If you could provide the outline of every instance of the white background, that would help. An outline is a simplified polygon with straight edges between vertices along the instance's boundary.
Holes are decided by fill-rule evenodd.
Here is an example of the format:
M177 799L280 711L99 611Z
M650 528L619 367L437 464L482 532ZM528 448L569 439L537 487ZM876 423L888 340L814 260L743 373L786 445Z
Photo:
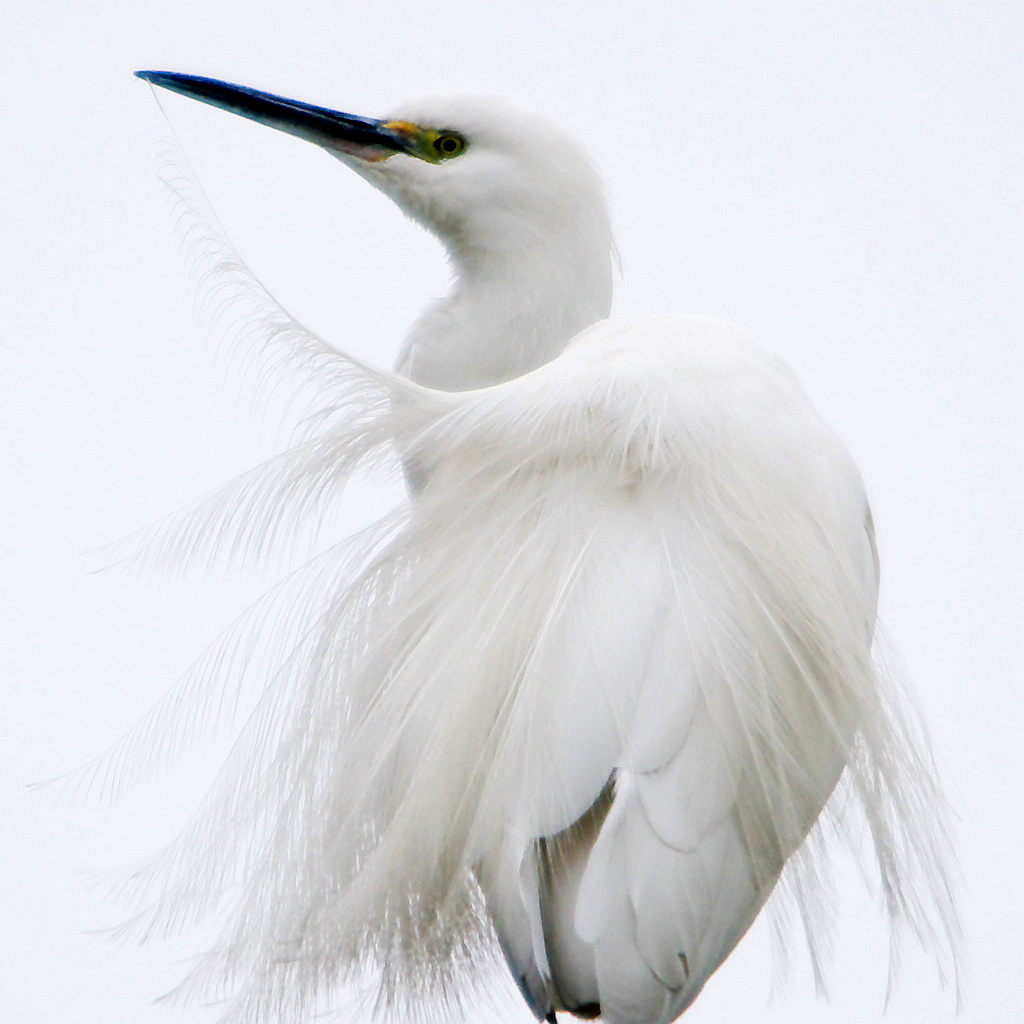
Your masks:
M169 512L266 454L271 444L218 379L208 341L197 326L152 153L168 129L137 67L205 74L372 116L409 97L460 90L505 96L570 128L586 141L607 181L624 271L615 312L700 312L739 322L786 358L859 461L872 496L883 563L882 615L917 684L958 814L968 960L964 1024L1018 1021L1024 996L1022 830L1022 426L1024 15L1019 2L664 0L647 3L529 1L321 3L6 0L0 18L3 78L0 413L0 567L0 1020L14 1024L210 1021L212 1011L149 1005L183 973L182 957L202 947L202 935L134 949L86 933L119 918L90 887L93 871L130 862L176 832L217 755L197 758L194 772L139 791L109 811L25 787L84 762L132 724L265 578L159 580L93 572L103 560L84 554ZM291 312L340 346L389 366L407 323L448 280L440 250L363 182L310 145L166 93L161 99L236 245ZM763 927L756 930L710 983L686 1021L868 1021L880 1016L884 994L885 946L868 901L851 881L832 974L832 1003L816 1003L799 956L788 993L768 1005L769 971ZM894 1023L952 1019L952 995L939 991L927 961L913 957L886 1019Z

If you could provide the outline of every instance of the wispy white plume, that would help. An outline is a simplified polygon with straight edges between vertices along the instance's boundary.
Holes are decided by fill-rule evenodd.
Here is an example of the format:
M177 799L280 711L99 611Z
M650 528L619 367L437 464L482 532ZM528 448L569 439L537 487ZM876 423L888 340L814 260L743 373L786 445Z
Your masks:
M297 379L302 424L295 446L142 537L139 557L162 563L260 558L332 513L353 473L413 467L423 487L414 499L346 545L329 548L291 575L229 629L128 739L87 772L98 788L116 793L125 779L160 767L233 713L243 691L259 695L212 790L178 839L120 887L141 909L123 931L140 938L168 934L216 913L224 923L222 937L181 986L181 997L229 999L225 1020L301 1020L345 984L372 986L375 1012L418 1017L466 1013L501 961L480 882L503 863L531 864L534 839L568 829L614 782L617 804L638 801L669 856L686 849L688 822L656 802L658 787L680 784L717 829L720 801L751 871L751 917L789 863L783 886L794 898L817 972L828 908L823 829L850 836L849 814L863 815L896 952L904 932L945 955L955 974L957 936L945 808L918 715L870 656L873 607L859 480L840 444L815 416L785 369L715 322L652 320L590 328L555 362L501 386L456 394L438 393L347 358L304 329L271 298L229 246L187 173L167 174L190 257L198 265L207 308L233 327L242 364L259 366L258 391L283 376ZM613 807L582 884L593 900L578 927L598 933L625 888L640 900L644 881L612 870L637 825ZM688 739L704 722L708 761L725 767L713 784L683 772ZM814 821L842 776L822 825Z

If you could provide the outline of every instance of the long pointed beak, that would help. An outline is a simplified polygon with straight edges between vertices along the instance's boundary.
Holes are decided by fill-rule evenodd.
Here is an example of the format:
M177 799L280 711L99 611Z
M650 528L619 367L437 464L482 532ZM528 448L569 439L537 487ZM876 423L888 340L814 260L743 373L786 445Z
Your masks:
M226 110L333 150L339 151L373 162L385 159L397 152L410 151L409 135L394 130L381 120L360 117L210 78L168 72L138 71L135 76L153 84Z

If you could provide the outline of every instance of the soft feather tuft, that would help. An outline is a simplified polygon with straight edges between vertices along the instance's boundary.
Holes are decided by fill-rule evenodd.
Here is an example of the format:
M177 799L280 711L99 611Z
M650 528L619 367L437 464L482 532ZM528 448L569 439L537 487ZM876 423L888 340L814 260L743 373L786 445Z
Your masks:
M143 940L189 927L210 914L223 919L223 934L176 993L183 999L229 999L225 1021L300 1020L320 1011L344 984L367 990L375 1017L464 1016L495 980L501 957L479 881L496 861L528 862L536 838L568 829L605 791L610 772L632 773L635 800L654 799L655 769L672 761L682 740L665 723L705 721L726 774L715 782L738 824L759 902L772 890L783 866L818 971L825 863L817 816L843 774L829 809L858 808L866 821L896 951L904 931L956 964L956 925L944 808L918 715L870 659L874 596L864 578L864 547L833 540L858 535L844 518L859 499L859 480L840 444L817 419L786 370L713 321L654 320L592 327L557 361L505 385L446 396L351 360L301 328L252 277L185 178L170 181L212 305L237 315L248 361L258 338L261 366L298 374L318 413L304 416L300 443L143 539L144 555L159 563L263 556L336 506L354 471L413 465L424 486L415 499L349 545L331 548L300 569L231 627L131 737L88 772L97 785L116 793L122 777L158 769L242 705L241 691L258 694L227 762L191 822L165 851L125 879L120 893L141 908L123 932ZM638 668L658 637L670 637L664 693ZM616 858L614 809L606 825L608 864ZM651 815L652 826L669 836L681 823ZM597 735L607 741L588 761L585 741ZM683 675L694 682L685 709L679 703Z

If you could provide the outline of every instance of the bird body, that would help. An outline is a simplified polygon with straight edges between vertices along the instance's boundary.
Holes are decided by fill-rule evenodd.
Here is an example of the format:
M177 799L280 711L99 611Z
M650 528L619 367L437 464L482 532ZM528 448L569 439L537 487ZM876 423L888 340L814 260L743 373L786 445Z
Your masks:
M506 745L522 752L494 793L523 795L497 813L504 834L485 843L478 874L507 956L536 1014L591 1007L611 1022L671 1021L683 1011L748 927L839 780L871 683L870 644L877 590L866 501L858 473L838 439L820 422L788 370L727 325L704 318L650 318L596 325L577 337L559 359L520 380L478 393L472 431L482 464L460 453L458 473L491 478L505 512L480 517L488 526L524 517L513 550L569 552L573 563L522 577L530 592L502 597L512 605L539 594L538 619L520 632L539 639L527 667L509 666L500 678L525 677L517 699L532 713ZM806 644L813 632L812 650L793 649L798 632ZM457 491L444 476L437 483L446 495Z
M201 692L220 672L261 678L262 694L219 781L182 836L127 886L149 904L134 923L142 935L227 910L224 936L186 981L185 991L234 994L229 1019L294 1018L317 1007L338 984L376 978L377 1007L422 1012L421 1002L455 1006L502 957L538 1019L565 1010L617 1024L666 1024L684 1011L756 917L789 862L813 950L822 863L805 841L839 782L868 822L889 917L935 945L955 938L940 797L897 697L871 663L878 576L871 518L861 479L844 446L817 415L787 367L732 326L703 317L609 321L611 238L599 182L579 147L545 125L475 103L409 109L374 122L202 78L145 72L150 80L318 142L384 191L446 244L458 279L413 328L394 375L369 368L312 337L275 306L266 314L273 339L306 365L322 397L296 446L174 519L157 543L164 555L199 555L225 543L262 551L332 506L356 468L403 465L413 488L408 502L352 543L322 552L233 627L117 757L129 764L175 716L200 734L210 713ZM278 655L266 677L253 669L249 649L271 631Z

